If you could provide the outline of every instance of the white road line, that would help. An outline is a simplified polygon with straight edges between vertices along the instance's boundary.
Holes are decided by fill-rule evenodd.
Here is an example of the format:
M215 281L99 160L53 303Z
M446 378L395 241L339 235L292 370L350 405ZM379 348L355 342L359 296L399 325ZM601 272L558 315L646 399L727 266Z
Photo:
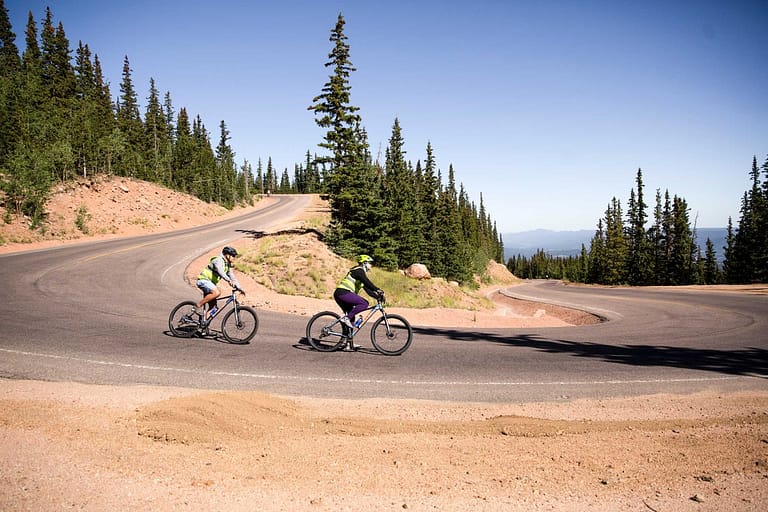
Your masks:
M766 375L711 377L689 378L613 380L575 381L487 381L480 382L470 381L429 381L340 378L276 375L203 370L133 364L71 357L6 349L0 349L0 352L19 355L72 361L89 364L165 372L186 373L198 375L205 374L213 376L223 376L270 380L291 380L304 381L345 382L361 384L368 384L456 386L502 386L515 387L534 386L599 385L641 384L674 383L730 381L745 378L766 378Z

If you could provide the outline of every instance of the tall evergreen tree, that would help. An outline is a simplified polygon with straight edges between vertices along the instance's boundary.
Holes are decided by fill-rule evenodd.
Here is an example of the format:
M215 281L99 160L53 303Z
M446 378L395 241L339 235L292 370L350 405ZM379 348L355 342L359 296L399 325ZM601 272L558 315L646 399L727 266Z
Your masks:
M757 216L757 233L758 237L756 246L755 263L756 272L754 278L755 282L765 283L768 282L768 155L762 166L762 171L764 175L761 188L758 193Z
M448 182L446 187L442 190L439 202L437 216L439 228L437 232L437 238L440 248L437 274L462 283L471 280L471 257L465 242L462 238L461 216L458 205L458 192L456 188L455 176L453 166L449 165Z
M768 279L768 235L764 232L768 224L766 220L768 199L766 192L768 185L761 183L761 171L757 164L757 158L753 157L752 166L749 173L751 184L750 190L746 191L742 198L738 226L730 241L729 250L726 255L726 279L732 283L746 283L763 282ZM768 182L768 170L766 170L766 179ZM764 163L763 170L767 169Z
M351 72L355 71L350 59L350 47L344 32L345 20L340 13L330 37L333 48L325 65L334 69L320 95L312 99L313 103L308 109L314 113L316 125L326 129L324 140L319 146L329 151L331 155L318 158L316 162L324 166L323 187L329 194L331 210L331 222L326 241L337 253L349 257L355 253L364 251L374 256L379 264L388 267L395 267L397 262L392 240L383 234L391 232L381 200L382 186L381 176L371 164L366 134L360 125L359 108L351 105L351 89L349 82Z
M119 174L142 179L146 178L144 167L144 151L145 145L143 124L140 114L137 94L132 81L130 64L127 55L124 58L119 102L117 112L117 127L126 139L127 145L123 154L119 155L119 161L120 165Z
M435 159L431 143L428 142L426 148L426 157L423 171L421 175L421 182L418 188L421 213L424 220L420 228L424 235L423 247L419 259L434 273L437 269L436 264L438 260L437 256L440 251L440 243L437 235L439 230L438 210L441 185L438 179Z
M48 96L42 82L42 54L37 39L37 26L30 11L25 33L26 47L21 60L22 72L18 78L15 110L9 114L16 117L16 127L18 131L7 143L8 153L2 157L3 162L0 172L4 176L0 183L6 195L6 209L17 217L23 214L31 218L33 226L39 226L43 219L45 202L49 196L51 183L55 175L53 160L46 146L53 133L51 117L53 115Z
M43 96L43 109L46 120L42 125L45 145L39 157L44 159L52 174L51 179L67 180L72 177L74 169L74 154L71 128L75 122L73 118L75 95L75 81L74 72L71 62L69 43L61 23L54 29L52 11L47 7L41 33L41 61L40 74Z
M416 183L405 159L404 141L398 118L395 119L386 153L384 190L386 206L392 230L388 235L393 239L395 248L396 266L407 266L418 261L418 257L422 244L422 234L419 229L415 229L416 213Z
M193 193L193 182L197 177L193 166L195 153L195 144L192 134L190 122L186 108L182 107L179 112L176 123L173 150L173 165L174 171L173 181L174 187L187 193Z
M15 43L16 35L13 31L4 0L0 0L0 169L2 169L18 139L19 128L17 112L19 105L18 89L20 85L21 62L18 49Z
M653 249L649 240L645 225L647 221L647 205L644 200L644 192L642 176L642 170L638 169L636 177L637 196L632 189L628 209L628 220L627 233L629 245L629 251L627 275L629 284L636 285L652 284L654 271L653 260Z
M716 253L713 242L710 238L707 238L706 243L706 253L703 268L703 273L702 277L703 283L708 285L713 284L717 284L721 281L720 276L720 271L718 266Z
M321 94L313 98L313 103L308 109L314 113L316 125L326 129L324 140L319 146L331 152L330 157L321 157L318 161L329 163L331 167L326 177L328 190L332 196L338 193L343 186L347 168L355 164L350 160L356 153L356 128L360 122L360 117L356 113L360 108L351 105L351 88L349 81L351 72L356 71L350 60L350 45L346 42L348 38L344 32L345 20L340 12L335 27L331 32L330 41L333 45L333 49L328 55L329 61L324 65L333 69L328 82L323 86Z
M590 243L587 283L601 283L605 282L606 269L606 238L602 219L599 219L596 231Z
M223 119L219 124L220 132L220 137L219 142L216 148L216 161L218 172L215 179L221 196L221 203L231 208L236 204L245 199L237 194L237 174L235 162L235 154L229 143L231 136Z
M673 201L672 236L673 243L670 252L670 266L669 270L670 284L677 285L691 284L695 282L695 250L689 218L687 202L675 194Z
M217 171L217 164L215 155L212 147L209 133L199 115L193 120L192 127L193 155L193 167L196 178L193 182L195 193L198 197L206 201L227 205L225 198L219 185Z
M147 163L147 179L158 183L169 184L170 180L167 174L170 165L167 160L170 156L169 146L171 142L168 138L167 124L162 106L160 102L160 96L155 84L154 78L150 78L150 89L144 119L144 140L146 144L146 151L144 159Z

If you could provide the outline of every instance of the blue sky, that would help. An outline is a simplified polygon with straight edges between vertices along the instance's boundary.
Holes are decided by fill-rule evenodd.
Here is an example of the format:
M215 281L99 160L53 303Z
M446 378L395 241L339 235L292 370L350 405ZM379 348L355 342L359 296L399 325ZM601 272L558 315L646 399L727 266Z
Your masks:
M306 150L316 152L324 134L307 108L328 79L329 36L339 13L344 15L353 66L351 103L359 108L374 156L383 157L395 118L399 118L408 160L424 160L429 141L445 180L450 163L472 201L479 205L481 199L501 233L541 228L557 230L594 229L614 195L625 209L638 167L643 170L646 199L652 211L656 188L686 198L698 227L725 227L730 215L737 224L741 197L750 186L748 174L754 155L761 166L768 154L768 1L624 0L520 1L366 1L362 0L202 1L4 0L21 49L29 10L40 27L48 5L57 24L61 21L73 52L81 40L98 56L114 97L118 97L124 56L128 56L143 115L151 77L162 95L169 91L176 111L185 106L191 116L199 115L216 145L222 119L227 124L238 164L271 160L279 173L303 161Z

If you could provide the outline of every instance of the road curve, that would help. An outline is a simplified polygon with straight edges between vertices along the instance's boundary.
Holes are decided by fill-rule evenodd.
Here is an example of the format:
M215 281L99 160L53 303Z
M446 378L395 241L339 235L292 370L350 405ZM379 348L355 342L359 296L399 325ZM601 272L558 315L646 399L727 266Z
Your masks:
M415 326L415 341L407 353L399 357L380 356L366 343L358 353L315 353L302 340L307 318L259 310L260 331L249 346L228 345L219 336L206 339L175 339L167 332L167 314L178 301L196 297L196 291L182 279L186 266L204 252L250 234L276 228L309 204L306 196L277 196L274 204L242 217L179 232L62 246L52 249L0 255L0 280L3 284L3 314L0 320L0 377L124 385L140 384L218 389L254 389L278 394L352 398L387 397L469 401L542 401L613 397L668 392L768 390L768 296L742 293L696 292L682 289L586 288L545 281L528 283L505 290L509 295L586 309L607 318L603 324L578 327L531 329L446 329Z

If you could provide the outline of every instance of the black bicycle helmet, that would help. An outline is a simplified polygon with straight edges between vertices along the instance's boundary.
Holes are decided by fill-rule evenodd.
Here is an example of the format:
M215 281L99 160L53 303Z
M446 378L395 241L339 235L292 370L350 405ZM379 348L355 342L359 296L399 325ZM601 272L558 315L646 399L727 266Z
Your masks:
M237 250L234 248L230 246L225 246L221 252L225 255L229 255L235 257L239 256L238 255Z

